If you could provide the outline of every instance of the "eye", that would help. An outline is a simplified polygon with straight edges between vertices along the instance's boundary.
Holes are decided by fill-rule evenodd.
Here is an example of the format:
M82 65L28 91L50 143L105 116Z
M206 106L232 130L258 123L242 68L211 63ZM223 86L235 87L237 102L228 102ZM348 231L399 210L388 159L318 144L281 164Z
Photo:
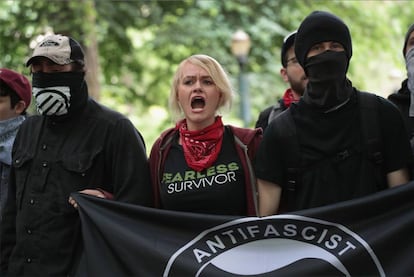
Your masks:
M61 65L59 65L55 63L50 63L49 65L48 63L49 71L54 72L60 72L65 71L65 67Z
M321 49L321 44L316 44L310 48L310 51L317 51Z
M193 84L193 80L191 79L184 79L183 82L184 85L192 85Z
M297 57L291 57L293 58L289 58L287 61L288 66L290 64L297 64L298 62L296 58Z
M208 85L214 85L214 83L212 79L205 79L204 81L203 79L203 84Z
M40 66L38 64L34 64L34 62L31 67L31 71L32 73L37 72L41 71L40 70Z
M331 47L333 48L331 49L343 49L343 47L340 43L334 42L333 42Z

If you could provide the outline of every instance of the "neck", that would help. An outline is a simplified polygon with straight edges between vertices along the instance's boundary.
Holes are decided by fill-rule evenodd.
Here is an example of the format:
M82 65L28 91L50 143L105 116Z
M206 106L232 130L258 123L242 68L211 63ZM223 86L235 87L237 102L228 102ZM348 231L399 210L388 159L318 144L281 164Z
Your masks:
M300 99L301 95L301 94L298 93L292 89L291 92L292 90L292 95L294 100L297 101Z
M215 120L215 117L212 118L207 120L205 120L201 122L189 121L188 119L186 120L187 128L188 131L199 131L204 129L213 124L214 124Z

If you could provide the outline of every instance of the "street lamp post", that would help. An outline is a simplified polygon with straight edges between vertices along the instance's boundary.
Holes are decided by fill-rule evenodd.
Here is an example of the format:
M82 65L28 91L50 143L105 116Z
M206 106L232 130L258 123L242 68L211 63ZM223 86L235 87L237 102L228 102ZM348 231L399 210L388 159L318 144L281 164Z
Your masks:
M233 55L235 56L238 62L239 66L239 72L238 81L240 96L240 116L243 122L244 127L248 127L251 119L250 112L250 107L248 87L247 76L246 78L245 70L247 62L248 55L251 45L250 36L242 30L237 30L232 36L231 50Z

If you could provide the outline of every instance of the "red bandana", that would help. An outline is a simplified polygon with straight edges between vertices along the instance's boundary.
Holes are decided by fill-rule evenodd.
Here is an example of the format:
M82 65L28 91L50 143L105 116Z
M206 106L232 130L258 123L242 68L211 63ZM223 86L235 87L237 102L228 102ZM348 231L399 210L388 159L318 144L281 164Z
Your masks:
M223 138L224 127L220 116L217 116L215 122L211 125L202 130L192 131L188 131L186 121L185 119L177 123L176 127L179 131L185 159L189 167L197 171L201 171L211 166L216 160L221 149Z
M296 103L300 100L299 99L295 99L291 88L290 88L286 90L283 96L283 101L286 108L288 108L291 104L292 103Z

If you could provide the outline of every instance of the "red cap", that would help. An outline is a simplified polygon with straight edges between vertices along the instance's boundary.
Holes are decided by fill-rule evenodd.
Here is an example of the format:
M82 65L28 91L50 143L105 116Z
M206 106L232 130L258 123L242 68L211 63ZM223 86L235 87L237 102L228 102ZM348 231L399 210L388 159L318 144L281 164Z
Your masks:
M27 108L30 105L32 97L30 81L29 83L28 79L24 76L14 71L4 68L0 68L0 80L1 80L11 89L25 102Z

